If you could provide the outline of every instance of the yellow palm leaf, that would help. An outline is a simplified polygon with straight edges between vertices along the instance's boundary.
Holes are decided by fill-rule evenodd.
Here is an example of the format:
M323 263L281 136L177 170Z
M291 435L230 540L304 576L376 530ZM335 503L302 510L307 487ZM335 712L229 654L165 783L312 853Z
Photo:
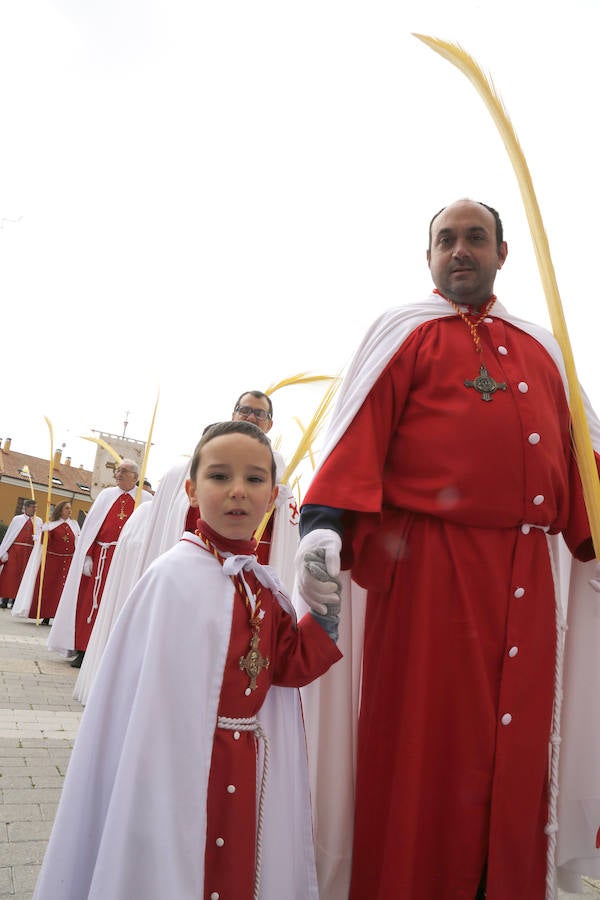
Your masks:
M500 133L514 169L525 208L554 335L560 347L565 364L569 390L573 438L596 557L600 559L600 483L582 397L547 237L526 159L504 106L491 81L487 79L478 64L458 45L420 34L414 34L417 38L454 65L471 81L482 98Z
M89 436L80 436L84 439L93 442L97 444L107 451L114 460L118 466L122 462L122 458L113 447L101 438L97 438Z
M288 484L297 467L306 457L324 422L340 382L340 378L326 378L331 382L306 429L304 429L298 446L285 470L282 480L283 484ZM260 539L272 513L271 509L264 517L255 533L255 539Z

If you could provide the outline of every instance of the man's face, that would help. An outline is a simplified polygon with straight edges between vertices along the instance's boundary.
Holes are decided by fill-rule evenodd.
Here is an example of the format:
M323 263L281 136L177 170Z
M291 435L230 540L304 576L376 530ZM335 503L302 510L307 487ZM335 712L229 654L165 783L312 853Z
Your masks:
M36 504L31 504L33 505L25 506L24 508L24 512L27 516L32 517L35 515L37 508Z
M245 394L240 400L232 416L232 421L249 421L258 426L263 432L267 433L272 428L272 420L269 415L269 405L267 399L263 397L258 398L251 394ZM265 415L261 418L257 417L257 410L260 417L262 411Z
M114 471L114 475L117 486L124 491L131 491L135 485L137 480L137 473L131 469L125 464L121 463Z
M505 241L497 249L495 218L484 206L471 201L463 200L450 205L435 219L432 226L431 248L426 255L434 284L442 294L459 304L468 304L478 308L491 297L496 273L502 267L507 255L507 246Z

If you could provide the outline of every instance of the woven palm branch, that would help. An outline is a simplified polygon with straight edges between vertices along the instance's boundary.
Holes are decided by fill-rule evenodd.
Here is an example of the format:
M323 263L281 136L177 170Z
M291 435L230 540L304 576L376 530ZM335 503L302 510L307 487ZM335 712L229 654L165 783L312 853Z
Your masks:
M153 430L159 401L160 392L158 390L146 444L144 456L138 479L138 485L136 493L134 509L138 507L140 503L143 490L143 485L146 474L149 455L151 446Z
M300 373L283 380L267 388L265 392L268 396L285 387L303 384L309 384L324 381L330 381L332 380L331 376L323 375L311 375L308 373Z
M45 518L46 524L50 519L50 514L54 464L54 453L53 426L48 418L44 417L49 430L50 450L47 500ZM36 624L40 625L40 619L41 601L45 569L48 539L48 532L44 531L42 537L42 549L40 562L39 579L39 584L36 615Z
M546 233L526 159L508 115L491 79L487 78L477 63L458 45L420 34L414 34L417 38L454 65L471 81L482 98L500 133L514 169L525 208L554 335L560 347L564 361L568 381L573 439L596 557L600 559L600 483L582 396Z
M97 444L107 451L114 460L118 466L122 462L122 458L113 447L101 438L97 438L89 436L80 436L84 439L93 442Z
M283 484L289 484L291 478L299 464L310 454L312 446L322 427L340 383L340 378L326 378L330 383L309 424L303 431L300 441L291 459L286 468L282 478ZM269 510L265 515L254 535L256 540L260 540L273 510Z

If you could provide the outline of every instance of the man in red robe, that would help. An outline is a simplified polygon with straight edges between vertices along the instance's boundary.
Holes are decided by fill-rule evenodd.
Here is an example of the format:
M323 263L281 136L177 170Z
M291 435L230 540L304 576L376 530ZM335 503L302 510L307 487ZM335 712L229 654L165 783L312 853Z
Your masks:
M11 608L33 548L33 541L35 533L39 536L42 525L42 520L35 516L37 505L35 500L26 500L23 505L23 513L16 516L12 520L0 545L0 608Z
M123 526L134 510L138 469L134 460L123 459L114 471L116 487L103 489L97 497L83 525L73 561L62 593L48 640L48 648L52 650L67 651L75 649L77 653L71 664L75 667L80 667L93 629L115 548ZM143 490L141 502L152 500L152 495Z
M331 780L319 770L315 812L322 900L352 899L541 900L546 894L548 834L556 829L548 801L548 765L555 683L556 632L555 587L547 534L561 534L577 560L593 559L590 531L573 451L562 359L554 339L541 328L511 317L492 294L496 274L508 257L498 212L483 204L462 199L440 211L431 222L427 258L436 290L426 302L387 312L370 330L350 367L333 416L322 460L302 506L297 585L306 602L318 611L339 588L340 569L351 569L354 595L365 589L364 641L358 654L346 641L355 610L343 608L340 647L361 691L356 757L348 766L352 782L336 796L318 796L341 769L342 744L353 731L340 728L340 705L328 674L321 682L318 720L307 709L308 740L318 765L330 766ZM351 793L355 798L353 847L346 860L337 834L345 825L339 809ZM333 844L320 832L333 808Z

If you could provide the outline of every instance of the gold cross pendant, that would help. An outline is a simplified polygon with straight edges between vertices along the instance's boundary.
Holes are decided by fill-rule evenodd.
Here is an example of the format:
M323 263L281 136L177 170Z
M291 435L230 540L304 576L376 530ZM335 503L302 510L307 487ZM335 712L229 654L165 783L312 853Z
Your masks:
M465 380L465 387L472 387L482 395L481 399L489 403L492 399L492 394L499 390L505 391L507 387L506 383L497 383L492 376L490 376L485 366L481 364L480 373L473 381Z
M122 500L121 503L121 509L119 515L118 513L118 517L121 521L122 520L128 517L127 516L124 510L124 500Z
M250 648L246 656L240 658L239 665L240 670L246 671L250 679L249 687L250 691L254 691L257 686L256 682L258 676L262 670L268 668L270 661L268 657L263 657L260 652L259 645L260 636L257 630L253 632L250 643Z

